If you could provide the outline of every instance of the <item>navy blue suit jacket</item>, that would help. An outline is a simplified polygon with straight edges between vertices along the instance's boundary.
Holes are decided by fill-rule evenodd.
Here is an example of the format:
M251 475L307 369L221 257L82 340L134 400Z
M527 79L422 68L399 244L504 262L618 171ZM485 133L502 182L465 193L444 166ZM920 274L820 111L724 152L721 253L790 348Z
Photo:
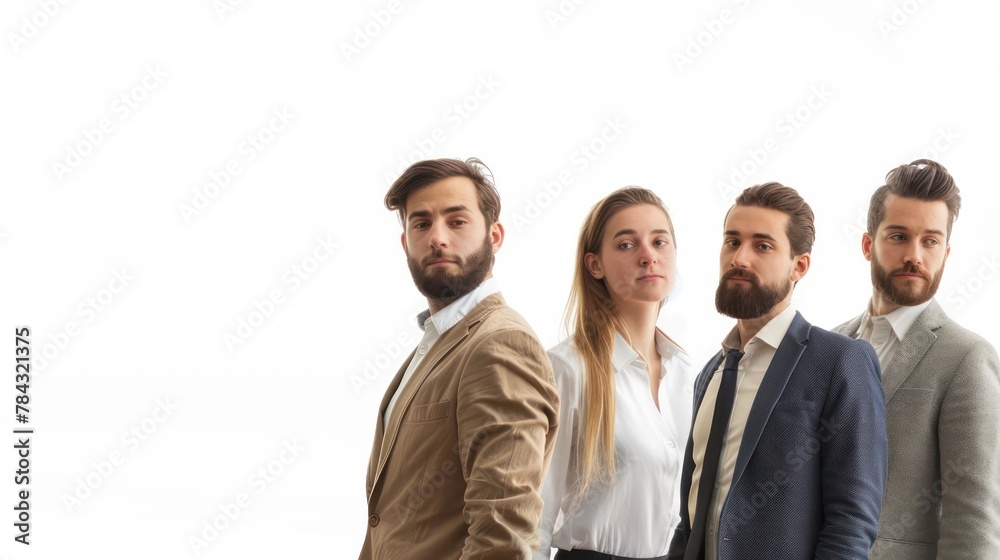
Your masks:
M887 442L884 399L877 356L868 342L854 340L811 325L797 312L763 379L747 420L729 491L722 509L717 537L719 560L866 560L876 536L887 472ZM693 444L689 437L681 478L681 520L668 553L671 560L683 560L690 529L688 502L694 463L692 458ZM694 398L695 417L708 384L724 357L721 352L710 360L696 380Z

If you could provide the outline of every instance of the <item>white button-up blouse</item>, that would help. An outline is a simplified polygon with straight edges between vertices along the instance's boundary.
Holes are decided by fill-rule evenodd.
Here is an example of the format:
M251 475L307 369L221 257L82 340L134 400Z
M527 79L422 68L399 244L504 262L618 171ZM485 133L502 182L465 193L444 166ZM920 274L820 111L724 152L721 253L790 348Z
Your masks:
M688 354L658 329L654 340L662 362L658 410L652 398L647 371L641 357L616 333L612 360L616 389L615 434L616 475L612 484L594 483L583 493L579 477L579 455L583 446L584 425L581 398L585 380L582 364L570 337L548 351L561 399L559 424L560 428L542 492L544 507L540 527L541 547L534 560L549 559L551 548L591 550L607 554L641 558L665 555L680 519L680 474L691 423L694 376Z

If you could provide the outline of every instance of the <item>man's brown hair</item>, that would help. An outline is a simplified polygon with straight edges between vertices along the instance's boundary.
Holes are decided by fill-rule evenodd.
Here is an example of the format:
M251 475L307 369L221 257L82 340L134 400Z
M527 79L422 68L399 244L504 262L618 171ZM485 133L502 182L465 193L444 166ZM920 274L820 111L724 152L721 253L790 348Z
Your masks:
M961 206L961 199L958 187L945 167L939 163L928 159L919 159L907 164L902 165L888 172L885 179L886 184L878 188L872 195L868 211L867 226L868 234L873 237L878 226L884 220L886 211L885 204L889 194L924 201L943 201L948 208L947 238L950 239L953 224L957 219Z
M789 241L792 257L811 252L815 237L814 214L811 208L798 193L795 189L776 182L768 182L745 189L737 198L735 202L735 206L753 206L777 210L786 214L789 218L786 228L786 235Z
M400 222L405 223L406 201L409 194L434 182L452 177L464 177L470 179L475 185L480 209L485 219L487 228L498 221L501 206L499 194L493 184L491 171L488 179L484 171L489 172L489 168L478 158L470 158L464 161L450 158L441 158L416 162L406 169L398 179L394 181L384 199L385 205L389 210L398 211Z

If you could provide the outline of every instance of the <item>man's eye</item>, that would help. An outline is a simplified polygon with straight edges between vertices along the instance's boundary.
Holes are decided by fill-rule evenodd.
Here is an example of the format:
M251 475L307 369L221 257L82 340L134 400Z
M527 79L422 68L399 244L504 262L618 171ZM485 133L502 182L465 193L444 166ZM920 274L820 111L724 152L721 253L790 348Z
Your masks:
M762 244L758 244L757 248L763 251L769 251L773 249L774 248L765 243L760 243Z
M734 247L738 247L739 245L739 241L735 239L727 239L729 240L724 240L724 244L725 246Z
M891 240L901 241L905 240L905 236L901 234L893 234L889 236L890 241Z
M661 246L659 247L665 246L669 244L669 241L662 239L654 241L654 246Z
M927 244L931 246L935 246L939 244L938 240L933 238L929 238L924 242Z
M458 226L463 225L467 223L467 221L463 220L455 220L450 223L454 226Z
M427 224L423 222L417 222L419 223L414 223L412 226L413 229L422 229L428 226L427 225Z

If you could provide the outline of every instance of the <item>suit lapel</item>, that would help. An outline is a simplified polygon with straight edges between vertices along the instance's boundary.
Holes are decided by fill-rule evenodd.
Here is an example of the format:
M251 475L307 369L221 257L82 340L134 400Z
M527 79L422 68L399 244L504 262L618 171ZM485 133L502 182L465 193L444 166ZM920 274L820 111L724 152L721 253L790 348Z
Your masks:
M497 293L484 299L453 327L443 334L433 346L417 367L412 376L402 390L383 432L378 458L369 498L370 502L377 486L379 479L394 445L401 421L413 398L417 391L430 374L435 370L443 358L448 355L453 348L465 339L486 314L505 304L501 295ZM380 408L383 415L385 408L395 391L388 391Z
M724 358L724 354L720 351L711 359L696 379L694 390L694 402L692 420L692 428L698 412L702 403L709 384L720 364Z
M397 372L388 387L379 406L374 440L368 468L368 491L370 499L374 486L375 474L379 466L379 461L384 439L384 414L387 407L393 396L398 389L400 383L405 372L415 355L417 349L414 349Z
M854 339L857 339L860 333L861 323L863 315L860 315L835 329L834 331Z
M792 322L778 347L761 383L747 419L733 475L731 487L736 486L752 455L775 405L778 401L800 358L806 347L811 326L797 311Z
M935 300L931 300L927 308L920 314L903 339L882 375L883 388L887 404L898 389L913 372L926 352L936 339L935 331L942 326L945 314Z

